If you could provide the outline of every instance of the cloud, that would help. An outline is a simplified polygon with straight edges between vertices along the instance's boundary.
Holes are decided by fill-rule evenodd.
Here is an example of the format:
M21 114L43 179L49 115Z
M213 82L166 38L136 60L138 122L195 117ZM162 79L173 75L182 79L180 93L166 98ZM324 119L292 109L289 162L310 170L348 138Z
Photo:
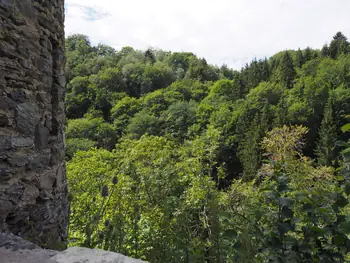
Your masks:
M103 12L99 10L99 8L81 5L82 4L68 4L70 5L65 5L65 10L66 14L68 14L67 18L69 19L73 18L78 18L83 20L83 21L87 20L88 21L94 21L104 19L110 15L106 12Z
M174 51L189 51L207 59L211 63L219 65L225 63L233 67L238 68L255 57L259 58L268 57L281 50L303 48L309 46L315 48L321 48L337 31L341 31L350 38L350 0L263 0L178 0L174 1L166 0L130 0L126 1L106 0L66 0L66 34L81 33L88 35L94 44L104 43L119 49L123 46L131 46L138 49L145 49L151 47Z

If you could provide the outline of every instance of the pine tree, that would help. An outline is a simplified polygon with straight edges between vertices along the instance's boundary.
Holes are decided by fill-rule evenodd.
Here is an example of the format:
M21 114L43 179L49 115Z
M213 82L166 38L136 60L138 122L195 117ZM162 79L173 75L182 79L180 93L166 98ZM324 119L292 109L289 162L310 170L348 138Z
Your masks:
M296 72L294 68L294 64L292 59L288 52L286 50L283 55L278 67L277 72L277 80L283 84L288 88L292 88L294 79L296 75Z
M288 108L285 94L282 94L279 102L277 105L276 112L276 116L274 122L274 126L278 126L278 127L282 126L287 123L287 118Z
M335 146L337 139L337 130L336 125L334 121L333 110L333 99L330 95L324 111L324 115L319 132L319 138L316 147L316 152L315 152L319 164L328 166L333 164L336 157Z
M145 60L146 64L148 62L152 64L154 64L156 60L154 53L152 50L153 49L147 49L144 53Z
M350 50L350 43L348 42L346 37L340 32L338 32L333 38L332 42L330 44L329 50L330 56L332 59L336 59L339 55L348 53Z
M321 52L321 57L328 57L329 55L329 48L327 44L326 44L322 47Z
M305 49L304 56L304 63L313 59L313 54L311 53L313 53L310 47L308 47Z
M245 141L243 145L244 149L242 152L242 156L243 172L244 178L248 180L251 180L256 174L260 164L260 154L259 144L261 139L259 135L259 128L257 127L253 127L253 125L246 135L247 136Z
M302 67L304 63L305 63L303 54L301 50L299 49L301 48L299 48L296 54L296 66L300 68Z
M264 78L264 81L268 81L270 77L270 68L267 58L265 58L262 63L262 70Z
M271 111L270 107L267 101L266 100L266 104L265 104L263 109L262 110L260 122L261 130L261 136L262 138L265 137L266 132L270 130L271 128L273 115Z
M270 118L269 114L270 114L268 107L264 107L264 108L261 114L257 114L250 126L246 132L243 139L241 141L239 147L239 152L238 154L243 167L243 175L246 180L250 180L256 176L258 170L261 164L261 153L262 155L260 144L265 134L268 130L268 119Z

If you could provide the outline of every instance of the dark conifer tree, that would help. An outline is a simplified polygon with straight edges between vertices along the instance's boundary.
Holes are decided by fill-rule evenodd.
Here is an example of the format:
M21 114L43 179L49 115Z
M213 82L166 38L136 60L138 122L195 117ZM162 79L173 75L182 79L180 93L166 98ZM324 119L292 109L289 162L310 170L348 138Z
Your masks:
M259 114L254 119L245 135L243 140L239 144L239 157L243 167L243 175L246 180L250 180L253 179L257 172L260 165L261 160L261 156L260 143L262 139L261 134L261 126L259 123Z
M292 59L288 51L284 52L284 53L277 69L277 80L288 88L292 88L294 79L296 76L296 72L294 68L294 64Z
M313 53L310 47L307 47L304 52L304 63L313 59Z
M262 69L264 80L264 81L268 81L270 77L270 68L267 58L265 58L262 62Z
M333 59L335 59L340 56L339 55L348 53L350 48L349 47L350 43L348 42L346 37L340 32L338 32L333 38L332 43L331 41L329 49L330 57Z
M274 121L274 126L278 126L276 127L282 126L287 123L287 118L288 108L285 94L282 94L282 95L278 104L277 104L275 120Z
M328 57L329 55L329 48L327 44L326 44L322 47L321 52L321 57Z
M296 66L300 68L302 67L305 62L303 54L301 50L299 49L301 48L299 48L296 54Z
M154 64L156 60L153 52L151 49L147 49L144 54L146 64L148 62L152 64Z
M326 105L323 118L319 132L319 138L316 147L315 153L319 164L328 166L333 165L336 157L335 152L335 144L337 140L337 129L334 121L333 110L333 100L332 96L330 96Z

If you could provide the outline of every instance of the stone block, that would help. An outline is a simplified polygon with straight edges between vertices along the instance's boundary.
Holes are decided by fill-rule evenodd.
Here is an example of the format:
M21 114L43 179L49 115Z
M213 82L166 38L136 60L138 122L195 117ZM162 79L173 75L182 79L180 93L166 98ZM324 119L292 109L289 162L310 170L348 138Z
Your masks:
M17 128L19 132L25 135L33 136L35 131L35 127L37 123L38 123L40 118L35 110L35 109L31 103L21 103L23 104L18 104L16 108L17 112L16 123L17 121Z
M34 146L34 142L32 138L26 137L12 137L11 140L11 144L13 148L32 148Z
M39 125L38 123L35 133L35 145L37 149L42 149L47 147L49 142L49 140L50 132L48 128L44 126L40 123Z

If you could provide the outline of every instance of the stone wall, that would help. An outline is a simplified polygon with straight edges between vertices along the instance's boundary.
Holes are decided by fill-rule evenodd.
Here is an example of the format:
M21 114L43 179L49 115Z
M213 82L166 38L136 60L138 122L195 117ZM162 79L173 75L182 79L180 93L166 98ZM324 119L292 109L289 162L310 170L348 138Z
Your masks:
M64 68L64 0L0 0L0 231L7 231L30 240L41 246L55 247L66 240L68 216L67 183L65 176L64 151L64 89L65 85Z

